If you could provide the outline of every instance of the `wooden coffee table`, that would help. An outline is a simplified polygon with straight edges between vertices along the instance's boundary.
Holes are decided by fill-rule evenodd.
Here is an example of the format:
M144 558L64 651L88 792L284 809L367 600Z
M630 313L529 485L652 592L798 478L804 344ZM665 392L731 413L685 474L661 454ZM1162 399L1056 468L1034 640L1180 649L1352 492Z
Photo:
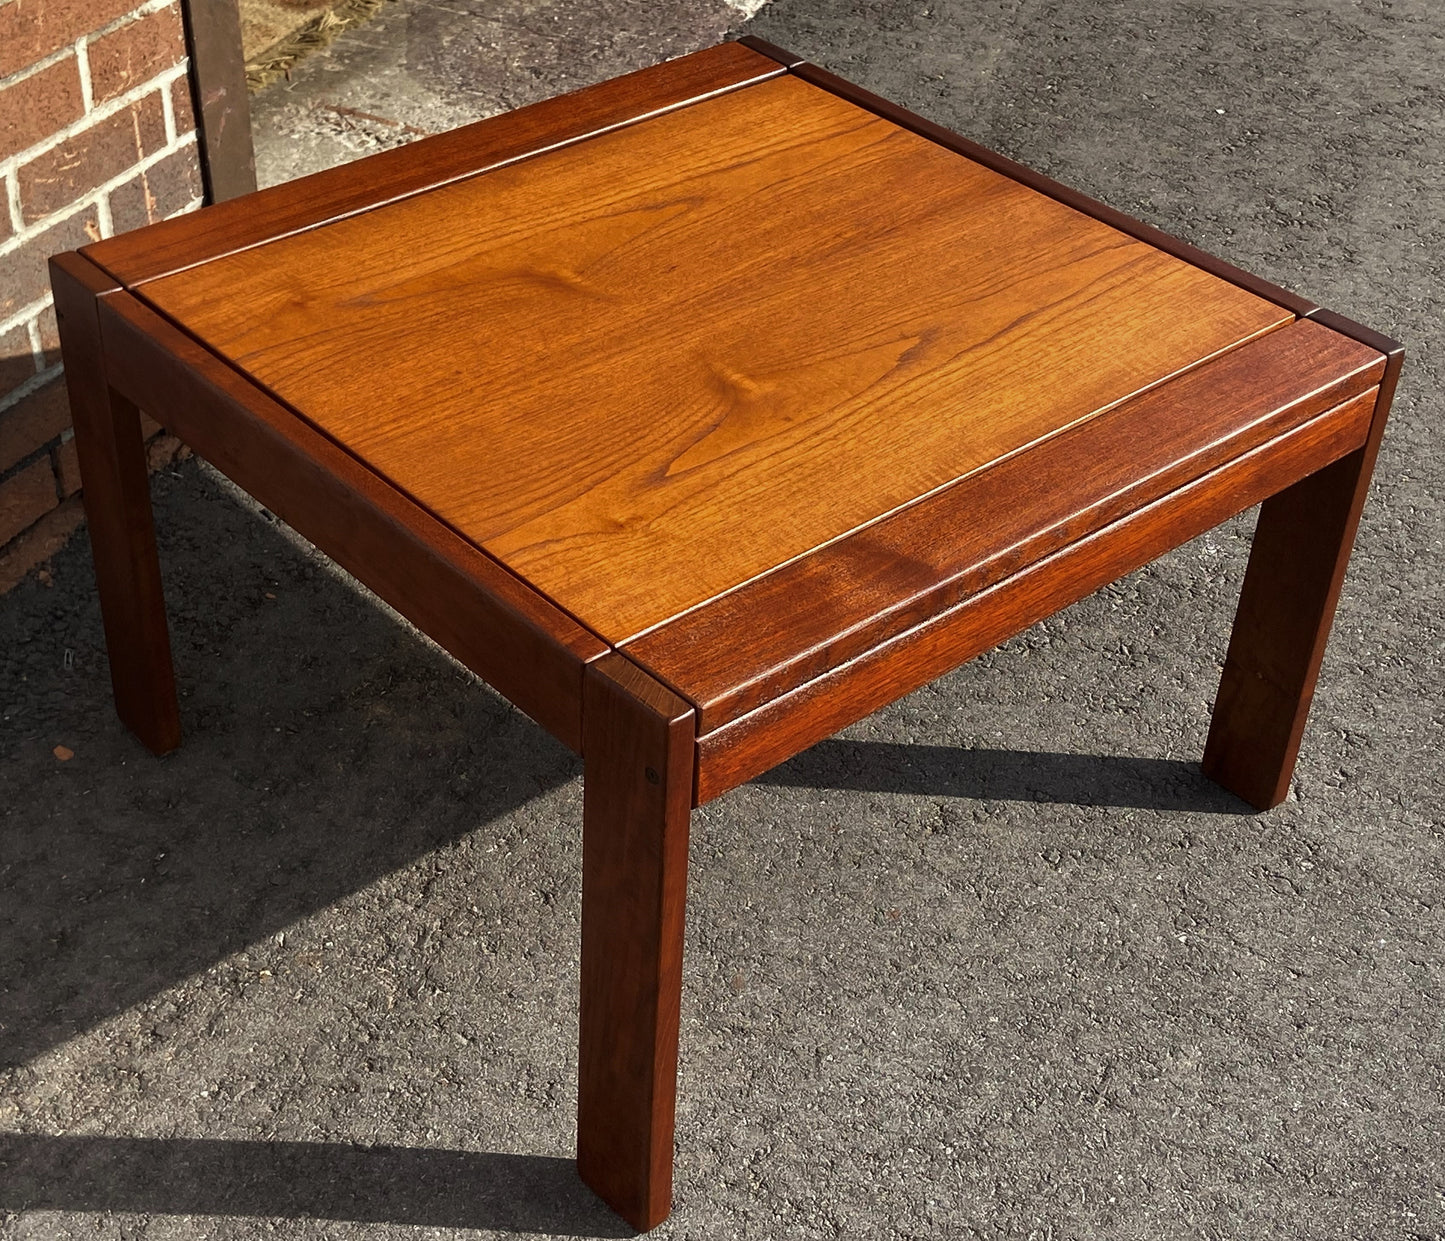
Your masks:
M1247 507L1264 501L1203 764L1211 777L1261 809L1283 799L1402 355L1396 344L1079 195L765 44L744 40L55 258L53 275L118 714L158 754L179 743L178 714L136 409L153 415L585 759L578 1166L584 1179L634 1226L647 1229L669 1214L689 811Z

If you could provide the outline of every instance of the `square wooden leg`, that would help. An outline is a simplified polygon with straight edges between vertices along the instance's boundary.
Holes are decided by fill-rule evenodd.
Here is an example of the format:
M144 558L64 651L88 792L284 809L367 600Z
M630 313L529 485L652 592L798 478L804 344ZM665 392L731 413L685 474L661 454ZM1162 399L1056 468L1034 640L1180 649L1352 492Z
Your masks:
M585 777L578 1137L578 1170L584 1181L632 1226L645 1231L664 1221L670 1211L687 853L693 785L695 724L692 707L621 656L609 654L588 667L584 689L583 738Z
M1388 355L1387 371L1378 394L1369 439L1363 447L1276 494L1262 504L1203 759L1204 773L1260 810L1278 805L1287 795L1312 697L1403 356L1400 346L1324 311L1318 317L1332 327L1357 336Z
M150 750L161 755L180 744L179 716L154 532L139 410L107 384L97 312L97 297L118 287L108 276L76 254L64 254L50 262L62 351L117 712L122 720Z

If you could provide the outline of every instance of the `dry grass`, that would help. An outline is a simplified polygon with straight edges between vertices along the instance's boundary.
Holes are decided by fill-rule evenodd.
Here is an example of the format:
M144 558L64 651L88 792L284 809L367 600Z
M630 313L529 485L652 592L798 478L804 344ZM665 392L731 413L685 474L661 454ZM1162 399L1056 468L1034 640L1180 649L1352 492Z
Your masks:
M291 33L247 61L246 70L249 92L254 93L275 80L288 76L293 65L306 56L328 45L344 31L360 24L372 17L390 0L338 0L323 11L306 21Z

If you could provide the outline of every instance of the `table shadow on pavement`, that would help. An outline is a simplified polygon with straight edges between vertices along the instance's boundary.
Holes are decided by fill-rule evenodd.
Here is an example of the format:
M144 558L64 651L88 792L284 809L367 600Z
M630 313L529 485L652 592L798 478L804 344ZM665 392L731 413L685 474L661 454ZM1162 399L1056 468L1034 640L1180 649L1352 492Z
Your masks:
M82 531L55 561L53 586L26 581L0 604L0 646L7 652L0 693L5 729L0 761L12 791L0 805L0 1069L19 1064L424 856L509 815L531 799L581 775L581 761L254 511L242 506L217 477L193 463L158 476L153 486L185 730L181 749L161 760L149 755L115 719L86 539ZM1250 809L1184 762L833 739L758 778L773 785L1233 813ZM56 743L75 751L73 760L56 760Z
M1197 762L1139 757L978 749L844 739L826 740L754 781L778 786L908 794L978 800L1015 801L1225 814L1254 814L1253 808L1203 775Z
M0 706L5 726L0 751L8 791L0 806L0 1069L21 1064L433 852L580 776L580 760L350 585L196 463L160 474L153 486L186 735L180 750L160 760L148 754L115 720L87 540L82 533L55 559L51 586L29 579L0 604ZM315 1143L12 1134L0 1135L0 1210L57 1209L307 1217L626 1236L579 1180L571 1160L532 1155ZM841 740L826 742L761 779L772 784L1207 810L1243 809L1188 764Z
M0 1071L16 1066L433 852L512 814L525 803L580 776L580 760L259 514L242 506L216 477L193 462L156 476L153 487L185 736L178 751L156 759L114 717L88 541L82 530L53 562L53 586L27 579L0 603L0 785ZM52 750L58 744L74 754L63 762Z
M581 1236L624 1237L634 1234L580 1182L571 1159L515 1154L301 1142L39 1135L0 1133L0 1211L49 1210L317 1219Z

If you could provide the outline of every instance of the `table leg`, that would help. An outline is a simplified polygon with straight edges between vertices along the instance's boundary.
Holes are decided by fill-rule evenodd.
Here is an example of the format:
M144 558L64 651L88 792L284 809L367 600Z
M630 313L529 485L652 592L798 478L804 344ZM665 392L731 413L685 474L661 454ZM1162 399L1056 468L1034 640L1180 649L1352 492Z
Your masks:
M1389 356L1366 445L1270 498L1262 504L1203 759L1204 773L1260 810L1278 805L1287 796L1311 700L1403 355L1400 346L1326 312L1319 316L1327 325L1360 337Z
M610 653L588 667L584 689L583 750L585 769L578 1136L578 1169L583 1180L634 1227L644 1231L662 1222L670 1212L674 1117L688 837L694 773L695 725L692 707L621 656Z
M117 714L146 746L159 755L180 744L179 717L156 547L139 410L107 384L97 310L97 296L117 289L114 281L78 255L64 254L51 261L51 271L64 364Z

